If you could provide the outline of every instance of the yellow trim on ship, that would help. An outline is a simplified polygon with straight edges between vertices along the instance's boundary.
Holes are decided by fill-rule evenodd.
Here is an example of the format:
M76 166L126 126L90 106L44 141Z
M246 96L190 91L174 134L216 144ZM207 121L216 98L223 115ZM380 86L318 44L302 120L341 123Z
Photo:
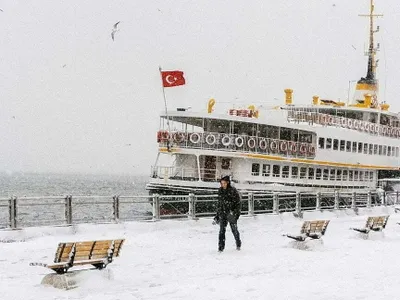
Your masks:
M263 159L267 160L284 161L298 163L302 163L306 164L326 166L337 167L346 167L368 169L377 169L394 170L398 170L400 169L395 167L381 166L372 165L354 164L341 163L325 161L320 161L305 159L300 159L296 158L288 159L280 157L273 156L260 154L243 154L240 156L246 156L244 157Z

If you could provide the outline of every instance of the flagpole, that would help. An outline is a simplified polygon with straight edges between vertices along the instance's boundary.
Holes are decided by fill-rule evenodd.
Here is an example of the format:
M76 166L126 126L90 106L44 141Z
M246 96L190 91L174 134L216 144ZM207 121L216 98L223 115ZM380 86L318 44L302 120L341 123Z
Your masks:
M165 112L167 121L168 135L169 137L167 140L167 151L170 152L170 139L171 137L169 135L170 135L170 127L168 114L167 105L166 97L165 92L165 88L163 82L162 70L161 66L159 66L159 70L161 78L161 83L163 94L165 108Z

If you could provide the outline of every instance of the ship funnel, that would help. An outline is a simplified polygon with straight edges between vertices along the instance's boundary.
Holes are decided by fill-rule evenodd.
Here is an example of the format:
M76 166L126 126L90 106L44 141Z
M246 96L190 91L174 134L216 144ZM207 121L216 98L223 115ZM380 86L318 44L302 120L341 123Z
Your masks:
M288 105L292 105L292 101L293 91L292 89L285 89L284 91L286 95L285 96L285 104Z

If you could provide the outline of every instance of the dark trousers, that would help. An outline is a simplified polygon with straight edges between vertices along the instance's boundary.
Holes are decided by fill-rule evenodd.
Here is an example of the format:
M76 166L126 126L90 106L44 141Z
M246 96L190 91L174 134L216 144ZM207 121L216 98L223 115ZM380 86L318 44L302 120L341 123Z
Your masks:
M221 219L220 222L219 241L219 249L220 251L224 250L225 246L225 238L226 228L228 223L227 219ZM241 247L241 243L240 236L238 229L237 222L232 223L230 222L229 222L231 230L235 239L236 245L237 247Z

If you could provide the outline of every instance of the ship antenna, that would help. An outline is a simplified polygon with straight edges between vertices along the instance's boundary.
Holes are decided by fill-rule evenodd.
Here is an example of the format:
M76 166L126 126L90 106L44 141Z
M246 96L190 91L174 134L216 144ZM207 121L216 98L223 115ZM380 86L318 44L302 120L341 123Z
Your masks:
M366 54L368 57L368 66L366 79L372 83L376 83L376 75L377 61L375 60L375 56L379 46L376 49L374 42L374 34L379 31L379 25L375 31L374 26L374 18L382 17L384 15L382 14L374 14L374 0L370 0L370 13L368 14L361 14L358 16L364 17L368 17L370 22L369 39L369 43L368 52L367 50Z

